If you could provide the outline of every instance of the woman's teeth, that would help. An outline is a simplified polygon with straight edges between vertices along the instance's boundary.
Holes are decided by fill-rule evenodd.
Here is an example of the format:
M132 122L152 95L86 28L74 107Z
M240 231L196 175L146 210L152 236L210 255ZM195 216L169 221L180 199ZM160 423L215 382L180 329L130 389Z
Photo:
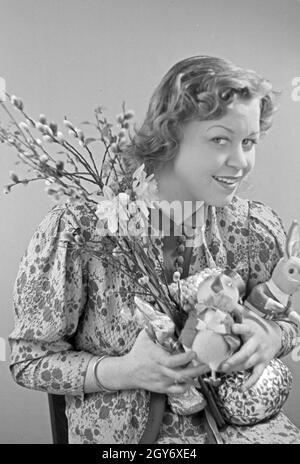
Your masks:
M234 185L238 182L239 178L235 178L235 179L229 177L213 176L212 177L219 182L229 185Z

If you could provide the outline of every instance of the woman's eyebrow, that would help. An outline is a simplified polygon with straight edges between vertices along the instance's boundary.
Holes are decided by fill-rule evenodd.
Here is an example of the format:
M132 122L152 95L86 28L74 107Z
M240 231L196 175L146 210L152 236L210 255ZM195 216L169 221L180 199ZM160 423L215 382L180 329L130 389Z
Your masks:
M221 125L215 125L210 127L209 127L206 132L211 129L215 127L220 127L225 129L231 133L233 133L235 132L231 129L225 126ZM259 136L260 132L261 131L254 131L249 134L249 135L253 135L258 134Z

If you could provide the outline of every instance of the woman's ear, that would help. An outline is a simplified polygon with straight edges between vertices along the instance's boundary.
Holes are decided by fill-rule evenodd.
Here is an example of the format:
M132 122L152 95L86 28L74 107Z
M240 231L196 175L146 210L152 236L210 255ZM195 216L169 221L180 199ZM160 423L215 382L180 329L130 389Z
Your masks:
M299 225L298 223L295 219L292 223L288 232L286 244L286 250L287 258L291 257L292 256L299 256L300 258L300 240Z

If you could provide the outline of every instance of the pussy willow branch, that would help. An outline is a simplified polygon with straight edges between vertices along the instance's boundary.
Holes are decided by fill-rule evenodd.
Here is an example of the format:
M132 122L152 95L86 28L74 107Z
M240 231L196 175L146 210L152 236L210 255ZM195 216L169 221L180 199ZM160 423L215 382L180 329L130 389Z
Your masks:
M28 132L31 137L31 142L33 142L35 146L39 148L45 154L50 158L53 163L56 163L56 161L45 148L43 145L40 145L36 143L36 139L28 128ZM28 142L28 150L29 148L32 152L38 156L37 151L35 150L30 142ZM26 137L26 141L28 141L27 139ZM25 116L25 113L24 114Z
M159 295L156 299L159 305L164 304L167 309L169 317L172 319L171 311L169 311L168 307L170 304L170 302L165 294L164 290L160 286L158 280L154 279L156 284L156 288ZM119 240L118 245L122 252L122 254L128 257L130 261L137 265L140 270L139 264L134 255L130 249L130 244L128 252L122 245ZM133 276L128 271L127 267L121 263L117 259L117 265L122 267L127 276L136 284ZM148 276L150 279L156 277L151 271L155 268L148 266ZM142 287L145 292L145 286L141 284L137 283L138 285ZM149 290L148 296L153 296L153 293ZM113 241L113 238L109 236L106 237ZM145 264L145 262L142 263Z
M106 257L105 255L96 253L93 248L89 247L85 247L86 251L88 252L98 259L99 259L106 264L111 265L117 270L120 271L120 268L124 273L134 285L139 287L144 291L139 293L145 296L149 296L149 297L153 296L150 290L147 290L143 284L141 284L135 280L135 276L132 275L132 274L126 265L121 262L118 258L114 258L113 256ZM134 291L133 294L138 292Z
M101 189L103 187L103 183L102 179L104 166L105 160L106 157L108 152L108 148L107 147L103 156L101 167L99 178L100 178L100 185Z
M53 167L45 163L43 166L43 172L40 171L41 166L39 161L28 157L16 143L12 142L11 143L17 150L19 156L24 163L28 165L31 169L36 170L42 175L38 178L41 180L47 180L48 176L54 177L59 184L66 188L70 187L62 181L61 177L57 174L57 170ZM64 170L61 174L66 177L72 181L74 174ZM89 192L82 186L79 187L89 195ZM30 146L31 150L37 157L38 155L34 149ZM44 149L44 153L48 155L48 154ZM16 138L17 142L18 140L17 136ZM54 164L55 162L54 158L53 160ZM84 179L88 181L90 179Z
M142 247L139 247L139 250L143 256L144 259L140 259L143 263L146 269L148 275L151 280L152 278L152 285L154 285L159 294L159 297L157 297L157 302L161 308L163 313L164 311L169 316L173 321L173 317L171 311L169 307L173 300L170 301L165 293L164 289L161 287L160 283L155 274L155 273L151 272L154 268L150 266L149 267L148 258ZM177 336L179 336L179 332L176 326L176 332ZM137 260L137 264L139 267L139 264Z
M18 153L18 157L26 164L32 169L34 169L38 170L39 168L39 164L34 162L36 161L35 160L31 158L28 158L22 150L22 148L20 148L15 140L11 142L9 142L10 144L11 145L15 147Z
M27 150L29 150L38 158L38 154L36 150L36 147L42 148L41 146L37 144L31 133L30 134L32 138L32 142L36 144L34 147L23 133L23 135L25 142L19 138L17 134L16 133L8 134L10 133L5 133L4 138L8 141L9 145L12 145L17 149L18 153L21 153L28 158L28 157L22 150L21 146L18 146L17 143L24 146ZM51 156L44 150L43 150L46 155ZM13 142L8 140L13 138ZM20 129L18 132L21 133Z
M133 291L133 292L127 290L128 295L129 294L138 295L149 297L147 296L152 296L151 292L149 291L148 293L144 292Z
M87 145L85 145L85 149L86 149L90 157L92 162L97 175L97 181L99 184L100 176L99 178L99 173L96 165L95 162L93 155L91 151Z
M100 126L100 121L97 113L95 113L96 123L97 121L96 127L101 136L101 140L103 143L105 147L105 152L102 160L101 173L100 172L101 178L101 182L102 180L102 175L104 164L105 159L107 155L107 153L111 161L111 156L109 151L111 144L106 142L103 132ZM112 167L115 171L116 176L118 179L118 176L114 167L114 164ZM109 175L106 180L105 186L106 185L108 184ZM112 137L112 135L110 130L109 128L111 139Z
M168 297L163 288L159 284L159 280L156 286L157 294L153 294L150 288L147 292L145 286L136 281L130 270L130 267L128 271L128 264L124 264L118 259L111 256L107 258L102 252L100 248L96 254L93 248L91 252L99 259L109 264L114 264L117 270L123 269L125 274L128 276L129 280L133 282L134 286L138 286L151 297L155 297L155 300L161 311L169 316L171 320L174 320L171 308L174 304L173 300ZM108 235L107 238L111 242L114 247L118 246L125 258L128 258L129 262L136 264L141 273L144 274L140 267L138 260L136 258L135 253L131 251L132 247L127 243L129 250L125 249L120 240L116 244L115 238ZM153 273L156 266L148 267L148 263L143 262L149 270L148 277L153 279ZM94 209L91 205L87 204L88 208L97 221L98 219ZM175 322L175 332L178 338L179 336L179 330ZM143 253L147 257L146 262L149 262L149 257ZM125 239L125 245L127 242L126 237ZM71 212L72 216L74 217L73 213ZM90 243L94 243L91 240ZM77 224L76 217L75 220Z
M16 127L19 133L23 136L24 140L23 142L15 133L13 136L17 142L24 145L27 149L32 151L36 155L38 156L37 152L33 148L29 142L25 134L19 125L14 117L3 102L0 102L2 107ZM66 149L70 151L76 158L89 172L94 179L96 177L88 164L77 150L68 142L63 142L68 146L63 145ZM37 145L43 152L45 154L55 163L55 159L48 153L42 145ZM24 158L20 159L33 168L38 169L39 165L35 164L32 159L30 160L33 164L33 166L26 162ZM26 119L31 120L26 113L22 110L20 110L23 115ZM16 143L10 143L17 149L18 153L20 150ZM32 137L32 141L35 142L35 139L31 132L29 131L30 136ZM60 179L60 185L66 186ZM94 184L98 185L97 178ZM25 154L23 152L23 156L28 160ZM62 144L61 143L55 139L56 143ZM93 182L91 180L85 179L89 182ZM88 194L87 190L83 188ZM10 98L8 94L6 95Z
M85 181L93 184L93 185L97 184L94 180L84 177L84 174L87 175L89 174L87 173L82 174L75 172L71 172L73 173L69 173L73 176L71 177L76 177L80 179L85 180Z
M70 154L69 154L68 151L64 152L63 151L64 157L65 155L67 159L66 163L68 163L72 165L75 170L75 173L90 175L90 173L85 173L87 172L81 173L80 173L77 165L74 161ZM59 154L59 152L56 153Z
M105 147L105 152L102 161L100 175L100 179L102 186L103 184L102 179L102 175L103 171L104 163L106 157L109 152L110 144L107 144L107 143L103 135L103 133L100 126L100 122L98 116L98 115L95 111L94 113L96 120L96 128L100 134L101 136L101 140L103 143Z
M78 186L73 180L73 177L77 175L75 174L67 172L69 171L63 170L62 173L62 177L67 177L69 180L74 182L77 189L80 189L84 191L88 195L90 195L90 191L89 193L82 185ZM58 174L57 176L57 172L54 168L54 171L56 175L53 174L52 177L54 177L58 180L56 181L61 181L61 178ZM86 180L88 182L92 182L94 185L94 182L88 179L83 179ZM69 187L71 187L67 184L63 185L68 188ZM51 169L53 169L52 167Z
M99 120L98 113L95 112L96 124L95 126L101 136L101 140L103 143L106 149L103 157L100 175L102 181L102 173L106 156L108 154L111 160L111 156L109 151L111 144L107 143L103 134L103 130L101 128L101 124L107 124L107 121L102 122ZM123 175L127 175L123 167L119 158L118 154L116 152L114 159L115 160L116 158L121 169ZM109 131L111 139L113 137L110 128ZM115 171L116 177L118 177L116 170L114 169ZM108 182L108 178L106 181L106 186ZM112 167L114 168L114 165Z
M16 133L13 133L8 135L6 134L5 133L5 137L8 141L9 138L12 138L17 141L20 145L24 145L26 148L26 149L30 150L31 148L31 146L27 139L25 139L27 143L20 139ZM9 141L8 143L10 143Z
M52 137L54 142L57 143L65 148L75 156L77 160L83 164L85 168L89 171L92 176L95 177L95 175L89 165L81 154L75 147L68 142L67 141L61 142L54 136ZM28 116L24 110L20 110L24 117L30 121L32 121L35 126L35 122ZM15 122L18 128L19 129L17 122ZM64 143L65 144L67 145L65 147ZM44 149L44 147L41 148Z
M26 142L27 140L27 139L22 129L20 128L18 123L14 117L3 102L1 100L0 103L5 112L7 113L11 120L14 124L18 130L22 135L25 140ZM9 97L9 96L7 93L6 95Z
M68 141L64 140L63 142L57 142L61 145L74 155L78 161L79 162L86 168L95 180L95 183L98 184L97 177L93 171L80 152L72 145Z
M118 164L120 167L123 175L126 175L127 174L123 167L120 157L118 153L116 153L116 157L118 161Z
M112 158L110 153L108 150L108 155L110 159L111 163L111 167L115 174L116 179L118 179L118 175L116 170L115 167L115 158L117 157ZM106 184L107 186L109 178L112 171L110 171L109 175L107 177L105 185Z
M163 278L166 288L168 292L169 297L173 302L173 298L169 289L168 283L165 272L163 267L159 256L158 255L157 259ZM149 235L149 240L152 247L154 247L153 240L152 242L151 235Z
M144 266L145 266L147 273L151 273L152 269L151 264L149 264L149 258L141 245L140 247L138 242L134 242L133 244L133 248L135 252L138 247L138 250L137 250L140 256L141 261L142 261ZM152 275L154 282L152 282L158 286L159 286L159 281L155 273ZM126 246L130 246L130 243L129 245Z

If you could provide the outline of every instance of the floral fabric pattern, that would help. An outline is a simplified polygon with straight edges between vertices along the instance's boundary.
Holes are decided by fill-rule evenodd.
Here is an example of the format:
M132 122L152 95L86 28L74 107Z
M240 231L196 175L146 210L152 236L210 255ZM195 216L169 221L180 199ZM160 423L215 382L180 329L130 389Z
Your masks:
M148 417L150 393L145 390L123 390L116 393L101 392L90 394L84 394L84 380L88 364L93 356L104 354L120 357L130 351L140 330L136 320L128 318L129 309L133 307L134 287L126 275L85 252L72 249L61 238L63 232L79 226L86 241L98 239L95 220L84 206L72 206L71 210L57 204L38 226L22 259L14 289L15 327L9 338L11 349L11 371L16 382L25 387L56 394L63 394L66 398L66 413L68 418L70 443L138 443L143 433ZM189 276L212 264L236 268L246 283L248 291L255 285L268 279L276 263L283 254L285 235L280 219L270 208L260 203L234 197L232 203L224 208L208 207L205 228L205 242L193 248L189 271ZM225 443L279 443L300 443L300 432L290 422L282 412L274 418L254 426L230 426L222 433ZM166 409L157 443L203 443L207 439L200 416L179 416ZM288 321L281 321L280 326L284 334L280 356L287 354L294 347L297 333L295 325ZM163 261L163 240L157 237L156 242L161 245L158 260Z
M241 387L245 381L249 378L251 373L248 371L242 371L231 374L223 375L221 383L217 389L217 403L225 419L231 424L244 425L250 425L255 424L273 416L280 411L288 397L292 383L292 376L290 371L286 365L279 359L273 359L268 365L259 379L254 385L245 392L241 392Z

